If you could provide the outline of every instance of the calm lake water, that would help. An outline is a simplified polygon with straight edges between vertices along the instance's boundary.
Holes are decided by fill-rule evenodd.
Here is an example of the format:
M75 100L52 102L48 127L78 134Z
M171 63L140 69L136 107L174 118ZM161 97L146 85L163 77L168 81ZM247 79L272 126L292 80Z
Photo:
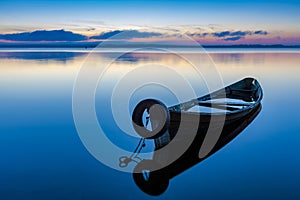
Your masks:
M121 172L108 167L97 160L88 152L78 136L73 119L72 110L72 92L76 77L81 67L86 64L88 52L77 50L27 50L0 50L0 159L0 199L151 199L155 198L142 192L135 184L130 173ZM255 77L264 89L263 108L257 118L234 140L211 157L172 179L167 191L155 199L300 199L300 193L300 107L299 80L300 70L300 49L285 50L269 49L212 49L207 52L213 61L208 64L203 58L203 73L213 62L226 85L247 77ZM203 79L197 77L187 62L170 53L150 52L125 54L117 59L109 69L96 91L96 108L97 116L109 139L124 149L133 150L138 140L123 133L115 123L108 105L114 88L124 76L138 66L146 66L150 68L155 61L156 71L158 66L169 66L169 70L185 75L197 95L205 94L208 90ZM145 96L160 99L170 106L178 102L175 95L164 88L146 86L132 95L128 109L131 111L136 103ZM88 64L93 63L97 65L113 58L117 52L97 52L90 55ZM202 56L191 52L185 52L190 59L198 59ZM125 90L115 97L122 101L122 95L129 93ZM172 81L172 77L166 71L161 74ZM150 142L145 151L151 150Z

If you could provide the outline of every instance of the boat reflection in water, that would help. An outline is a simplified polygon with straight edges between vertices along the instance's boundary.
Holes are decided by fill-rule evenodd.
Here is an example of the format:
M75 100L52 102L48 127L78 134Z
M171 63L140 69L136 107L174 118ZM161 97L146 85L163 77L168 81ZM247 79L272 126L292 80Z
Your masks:
M212 93L196 99L167 108L163 103L152 99L144 100L137 105L133 112L132 118L135 131L142 137L140 142L134 153L138 155L143 146L143 140L148 139L153 139L155 144L155 149L151 160L145 159L140 161L135 167L133 173L133 178L137 186L144 192L150 195L160 195L168 188L169 180L205 159L223 147L236 137L240 133L252 122L259 113L261 109L262 89L257 80L250 78L245 79ZM202 107L211 109L205 112L195 112L195 107ZM143 121L145 113L149 115ZM151 128L148 127L151 122Z

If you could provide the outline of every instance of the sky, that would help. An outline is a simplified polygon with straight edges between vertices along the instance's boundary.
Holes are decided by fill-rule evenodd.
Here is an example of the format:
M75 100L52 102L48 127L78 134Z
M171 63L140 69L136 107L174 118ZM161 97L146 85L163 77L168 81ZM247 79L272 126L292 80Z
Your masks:
M68 1L64 0L60 1L54 0L50 1L32 0L25 1L9 0L2 0L0 3L0 34L8 34L24 32L32 32L38 30L61 30L61 29L86 36L88 40L92 37L98 36L104 33L119 30L137 30L141 32L150 32L161 33L168 36L173 35L174 31L178 33L186 34L205 44L257 44L300 44L300 0L277 0L269 1L265 0L257 1L253 0L238 1L234 0L224 1L219 0L213 1L171 0L161 1L156 0L148 1L126 1L76 0ZM221 32L231 32L225 37L217 37ZM162 37L162 36L151 36L151 41ZM266 34L252 34L259 31ZM0 37L0 41L5 42L3 38ZM240 31L242 35L236 34ZM230 33L235 33L230 37ZM150 38L149 33L146 38Z

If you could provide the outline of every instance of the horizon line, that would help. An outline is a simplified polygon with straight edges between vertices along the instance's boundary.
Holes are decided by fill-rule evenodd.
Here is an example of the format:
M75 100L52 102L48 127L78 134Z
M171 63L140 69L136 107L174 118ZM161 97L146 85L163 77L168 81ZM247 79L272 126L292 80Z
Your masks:
M100 47L103 48L133 48L137 47L148 48L163 48L161 47L168 48L197 48L201 47L206 48L300 48L300 45L296 44L295 45L281 44L207 44L203 45L199 44L201 46L187 45L179 45L173 44L175 45L165 44L140 44L136 43L138 44L127 44L109 45L105 45ZM65 44L59 43L54 43L42 44L44 43L36 44L21 44L15 43L11 44L7 43L0 43L0 48L85 48L83 49L92 48L96 48L99 44L100 46L101 42L87 42L85 43L69 43Z

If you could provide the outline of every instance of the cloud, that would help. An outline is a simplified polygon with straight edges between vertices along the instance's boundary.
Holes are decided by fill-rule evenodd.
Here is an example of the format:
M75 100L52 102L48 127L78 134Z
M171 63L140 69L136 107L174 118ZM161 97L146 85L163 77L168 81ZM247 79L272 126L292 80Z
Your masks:
M38 41L65 41L69 42L78 41L86 41L89 39L107 39L117 35L118 34L122 33L120 40L121 39L146 38L149 38L163 35L162 33L154 32L144 32L136 30L117 30L105 32L100 34L100 35L88 37L84 35L74 33L70 31L60 30L36 30L38 31L29 32L25 32L9 34L0 34L0 40L13 41L29 41L33 42ZM90 31L95 30L92 28L88 30Z
M64 29L70 29L74 31L74 30L79 31L95 31L96 29L96 27L88 25L73 24L69 23L71 24L60 24L58 25L64 27Z
M267 35L269 33L267 31L257 30L259 31L255 31L254 34L259 35Z
M220 32L215 32L211 34L215 37L225 37L230 35L230 31L224 31Z
M123 32L119 30L114 30L116 31L111 31L103 33L99 34L101 35L95 36L90 37L90 39L107 39Z
M61 30L49 30L51 31L43 30L36 30L38 31L30 32L26 32L10 34L0 34L0 39L14 41L82 41L87 39L87 37L83 35L74 33L69 31Z
M9 34L0 34L0 41L4 41L4 43L13 42L18 43L22 41L27 42L37 42L41 41L57 43L58 42L84 42L92 42L91 39L95 40L104 40L110 38L113 40L119 41L122 39L129 40L139 38L151 38L156 37L163 38L162 36L170 37L181 36L176 34L171 34L167 31L156 30L146 31L137 30L133 29L129 30L114 30L101 33L101 34L89 37L81 34L77 34L70 31L66 31L62 29L63 30L38 30L31 32L24 32ZM244 38L248 36L257 36L259 35L264 36L270 34L266 31L262 30L255 30L251 31L247 30L244 31L240 30L213 31L211 32L200 28L198 29L190 30L187 32L185 34L196 39L204 39L220 41L220 40L227 41L236 41ZM89 32L95 29L92 27L87 27ZM118 34L122 34L119 37ZM93 41L98 42L100 41ZM251 37L248 38L251 39Z
M254 33L250 31L225 31L221 32L215 32L211 34L215 37L226 37L230 36L230 37L234 36L238 36L243 37L247 35L251 35Z
M210 34L205 32L203 33L186 33L188 36L193 37L199 37L203 38L207 36L208 35Z
M228 37L223 40L227 41L236 41L244 37L240 36L236 36L234 37Z
M93 36L89 38L92 39L107 39L111 37L115 36L122 33L122 35L120 35L120 39L128 39L139 38L143 38L158 37L163 35L162 33L154 32L143 32L135 30L114 30L116 31L112 31L101 33L101 34L97 36Z
M234 31L236 32L232 32L231 31L230 36L239 36L243 37L247 35L252 35L252 32L250 31Z
M217 38L221 38L225 41L236 41L245 37L245 36L256 35L266 35L269 33L266 31L261 30L258 30L254 31L229 31L215 32L211 33L212 36Z

